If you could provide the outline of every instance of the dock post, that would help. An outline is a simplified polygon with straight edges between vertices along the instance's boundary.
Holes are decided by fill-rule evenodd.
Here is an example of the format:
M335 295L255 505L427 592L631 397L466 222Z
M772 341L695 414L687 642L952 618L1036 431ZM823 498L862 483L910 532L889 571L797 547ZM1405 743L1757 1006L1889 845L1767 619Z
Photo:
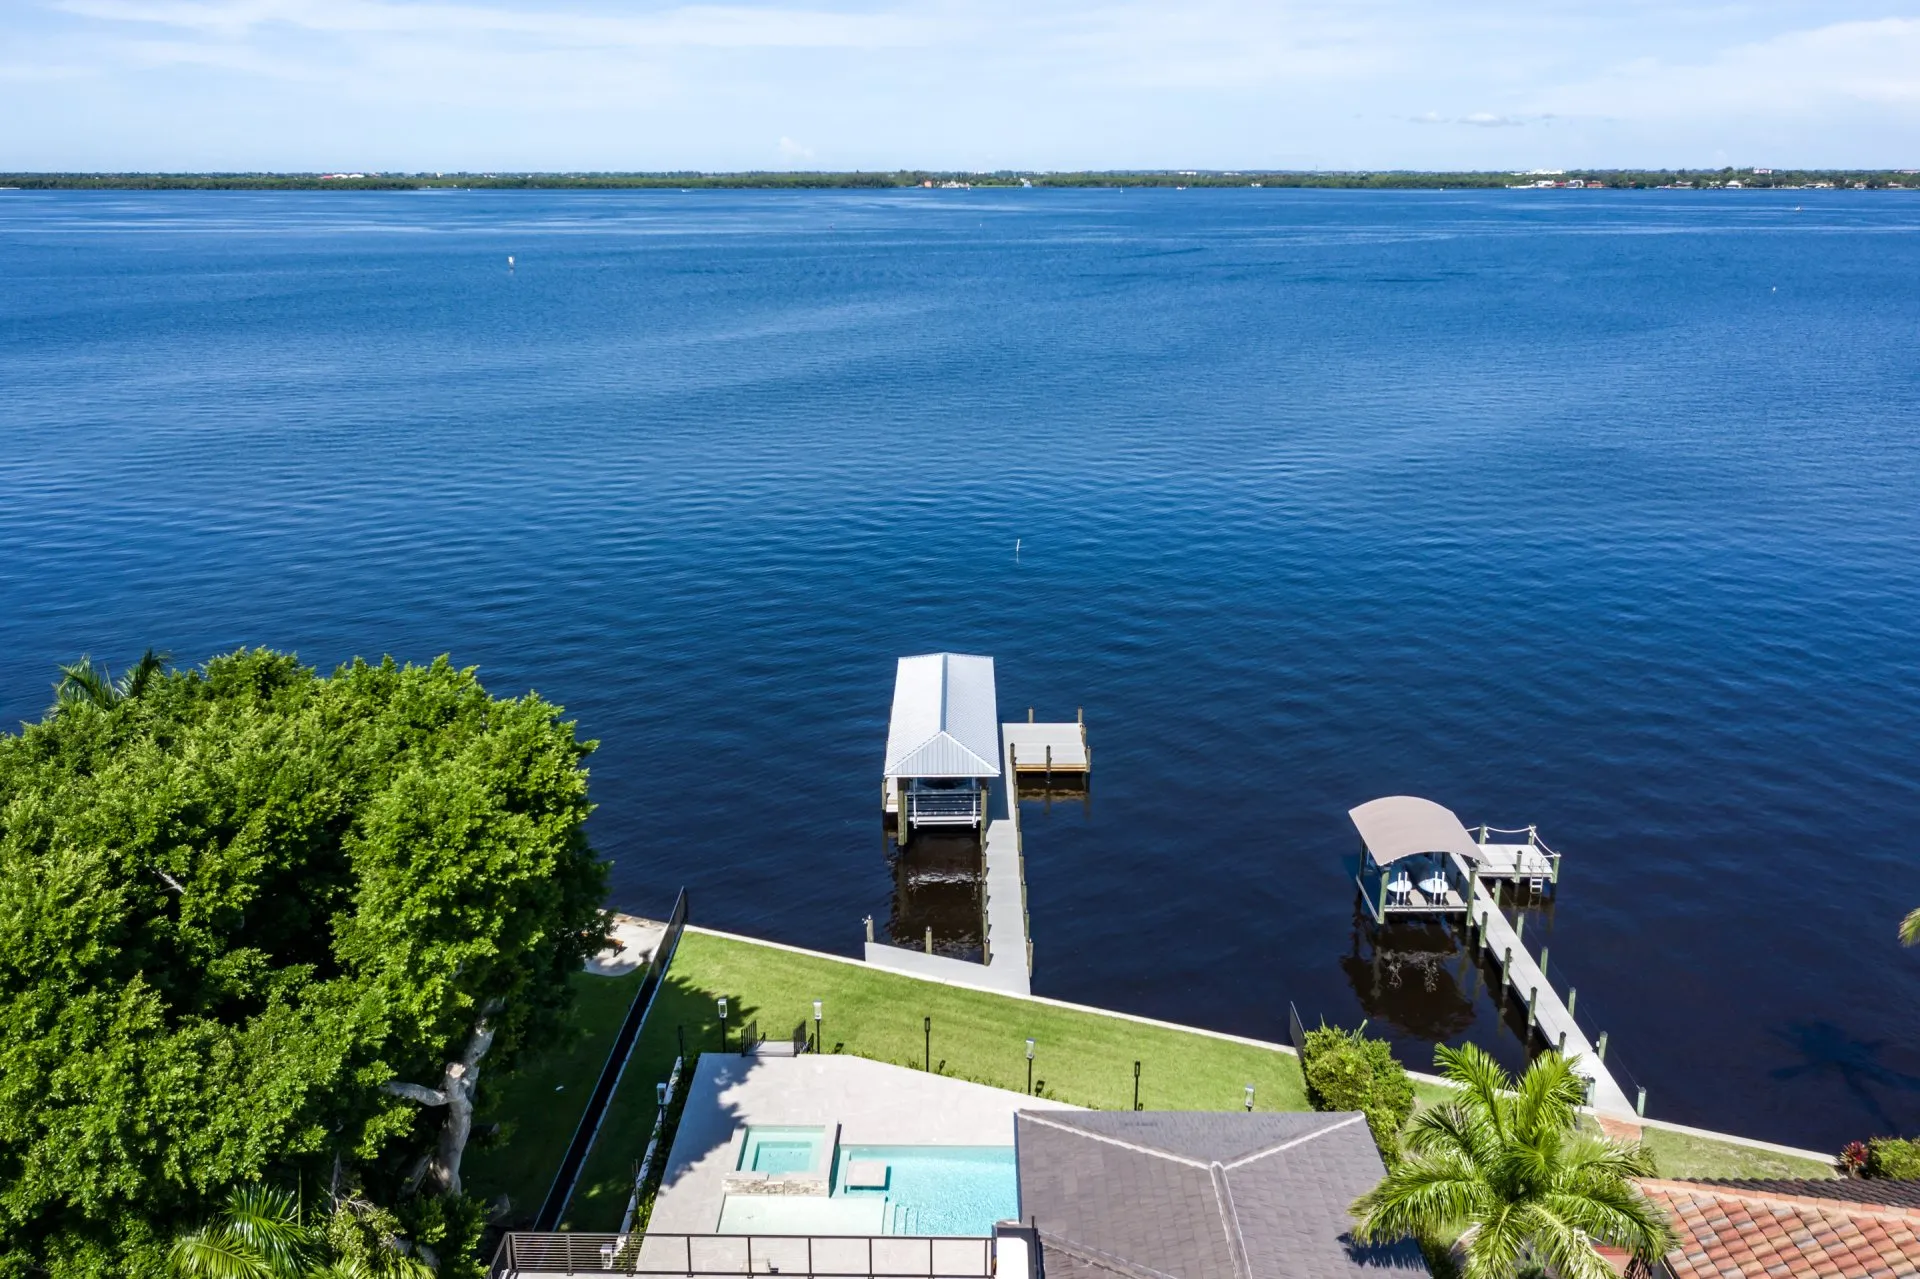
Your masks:
M1502 964L1502 975L1503 989L1510 979L1511 964L1513 951L1511 946L1506 948Z
M1645 1118L1645 1110L1647 1090L1644 1086L1639 1086L1637 1092L1636 1113L1640 1118Z
M1529 990L1527 1007L1528 1015L1528 1026L1530 1030L1537 1024L1537 1006L1538 986L1536 985Z
M1565 1055L1567 1036L1567 1031L1562 1030L1559 1037L1557 1051L1563 1056Z
M1599 1062L1604 1062L1608 1039L1608 1032L1604 1031L1600 1033L1596 1046L1596 1057Z
M1548 968L1548 960L1551 948L1543 947L1539 961L1539 966L1542 977L1546 979Z
M1051 773L1051 744L1045 745L1045 772L1047 780L1050 785Z
M933 939L931 926L930 925L925 928L924 941L925 954L929 955L933 955Z
M1577 988L1570 987L1567 1004L1568 1010L1568 1015L1570 1020L1576 1020L1575 1015L1575 1011L1577 1004Z
M1376 924L1383 925L1386 905L1387 880L1390 872L1386 868L1382 868L1379 881L1375 912Z
M1525 916L1524 911L1517 911L1516 913L1514 929L1516 941L1522 940L1524 931Z
M865 932L865 940L869 943L874 942L875 938L873 918L870 914L864 918Z

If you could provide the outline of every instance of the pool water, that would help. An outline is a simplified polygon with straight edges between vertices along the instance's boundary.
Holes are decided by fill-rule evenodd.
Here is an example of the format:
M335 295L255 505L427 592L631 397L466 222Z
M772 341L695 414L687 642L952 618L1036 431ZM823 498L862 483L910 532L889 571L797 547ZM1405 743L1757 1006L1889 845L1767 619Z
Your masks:
M824 1136L823 1130L815 1128L767 1127L749 1126L743 1146L738 1170L770 1174L801 1173L811 1170L816 1164L816 1157Z
M841 1146L835 1164L832 1195L845 1199L885 1197L884 1233L904 1235L992 1235L995 1222L1018 1216L1017 1169L1013 1147ZM884 1189L847 1189L845 1171L851 1162L884 1162L888 1170Z

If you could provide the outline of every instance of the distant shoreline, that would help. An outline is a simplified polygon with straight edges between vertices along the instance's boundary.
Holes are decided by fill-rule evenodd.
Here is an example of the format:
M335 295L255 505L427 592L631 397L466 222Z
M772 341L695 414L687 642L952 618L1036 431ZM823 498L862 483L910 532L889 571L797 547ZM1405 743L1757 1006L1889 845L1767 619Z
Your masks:
M914 170L879 172L694 172L290 173L0 173L0 188L31 190L323 190L544 189L609 190L632 189L812 189L1127 188L1243 187L1350 189L1920 189L1920 170L1724 169L1707 170L1582 170L1517 172L1327 171L1104 171L1058 172L1000 171L990 173Z

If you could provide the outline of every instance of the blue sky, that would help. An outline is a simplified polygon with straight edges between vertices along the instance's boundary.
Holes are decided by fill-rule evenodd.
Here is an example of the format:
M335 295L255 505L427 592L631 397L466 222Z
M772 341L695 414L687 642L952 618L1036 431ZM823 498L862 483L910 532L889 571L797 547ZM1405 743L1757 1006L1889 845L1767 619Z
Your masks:
M0 0L0 169L569 169L1253 167L1412 168L1831 164L1920 168L1920 3L1518 0L880 0L678 4L592 0Z

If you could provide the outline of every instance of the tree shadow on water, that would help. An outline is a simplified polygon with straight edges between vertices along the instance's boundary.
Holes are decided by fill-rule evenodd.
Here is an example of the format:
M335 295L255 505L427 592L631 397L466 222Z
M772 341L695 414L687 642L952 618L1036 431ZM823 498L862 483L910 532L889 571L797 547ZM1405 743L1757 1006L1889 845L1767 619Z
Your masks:
M1769 1071L1770 1077L1777 1080L1808 1080L1833 1077L1884 1132L1897 1132L1899 1122L1887 1111L1878 1094L1920 1094L1920 1077L1883 1062L1882 1056L1890 1046L1890 1040L1859 1040L1831 1022L1794 1022L1772 1034L1786 1044L1798 1062Z

